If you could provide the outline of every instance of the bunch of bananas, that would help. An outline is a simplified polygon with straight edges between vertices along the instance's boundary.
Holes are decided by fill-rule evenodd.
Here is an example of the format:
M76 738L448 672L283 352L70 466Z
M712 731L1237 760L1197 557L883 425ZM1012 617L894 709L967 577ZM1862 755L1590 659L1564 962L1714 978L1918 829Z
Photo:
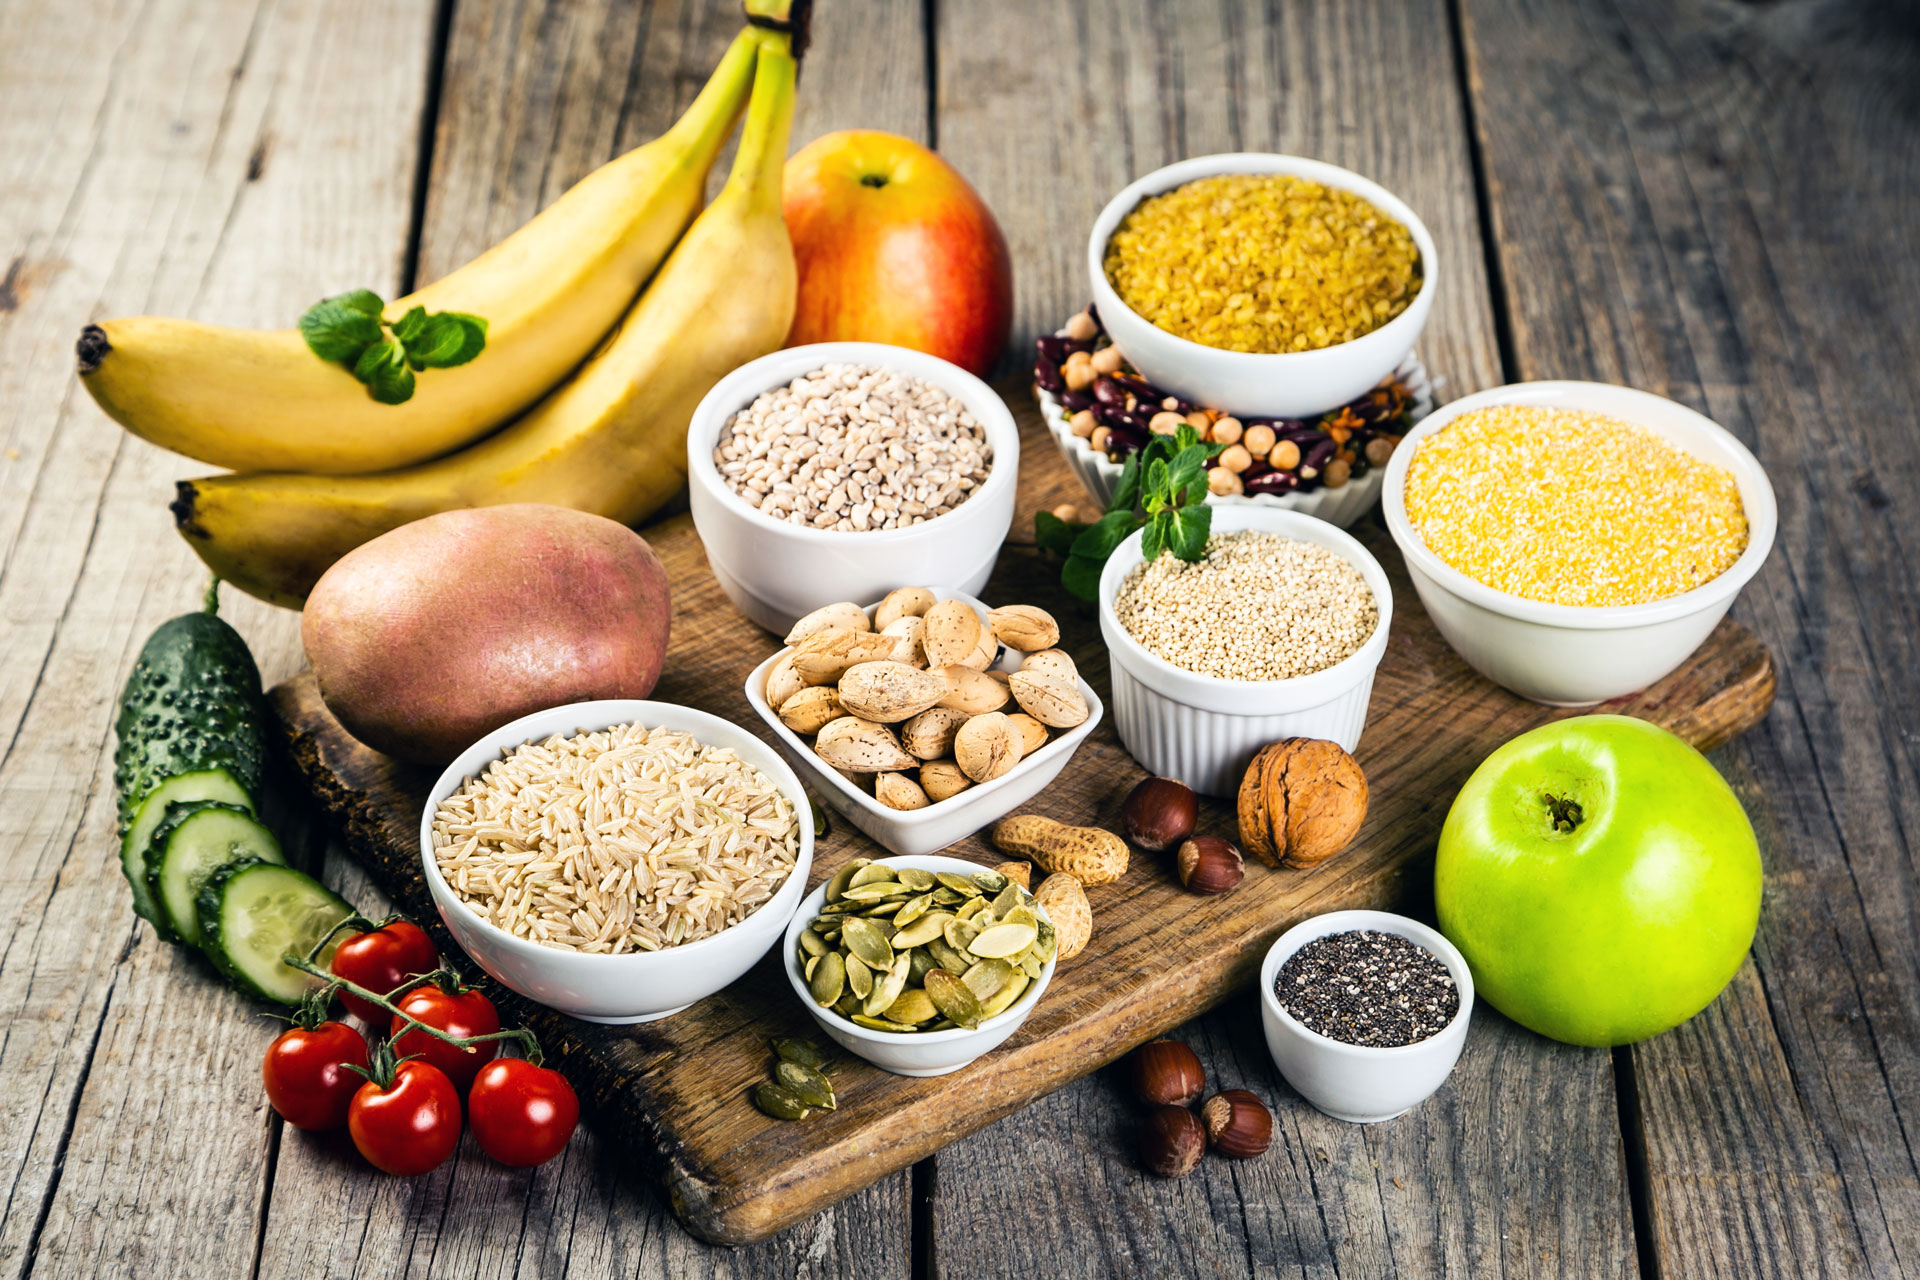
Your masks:
M748 0L752 17L690 109L666 134L591 173L527 225L470 264L384 310L397 319L416 307L478 315L488 322L484 351L468 364L432 371L404 404L378 404L349 370L316 357L298 331L260 332L145 316L90 326L79 343L82 382L107 413L135 434L177 452L239 472L180 483L173 509L178 529L216 574L260 599L297 609L331 563L371 538L429 514L464 507L533 502L573 507L632 524L658 509L685 485L685 430L698 401L726 372L783 344L795 307L796 271L781 208L781 179L793 109L797 65L787 0ZM730 176L713 204L701 209L708 172L743 113L747 119Z

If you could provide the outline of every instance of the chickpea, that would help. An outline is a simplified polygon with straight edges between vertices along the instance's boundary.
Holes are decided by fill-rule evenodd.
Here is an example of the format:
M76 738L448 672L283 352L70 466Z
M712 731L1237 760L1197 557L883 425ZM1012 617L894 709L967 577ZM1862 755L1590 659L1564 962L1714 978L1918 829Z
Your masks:
M1062 365L1061 374L1069 391L1082 391L1091 385L1097 376L1087 352L1073 352Z
M1098 424L1097 419L1092 409L1082 409L1072 415L1069 421L1071 430L1075 436L1085 439L1090 437Z
M1223 469L1237 474L1246 470L1252 465L1253 459L1248 450L1242 444L1234 444L1225 449L1218 457L1216 470Z
M1103 425L1094 428L1089 439L1090 446L1096 451L1105 453L1111 436L1111 430Z
M1182 426L1187 424L1184 416L1176 412L1164 410L1153 415L1148 424L1151 432L1161 435L1172 435Z
M1200 433L1203 439L1207 438L1211 423L1209 416L1205 411L1195 410L1185 415L1187 424Z
M1350 464L1343 459L1337 457L1328 463L1325 470L1323 483L1328 489L1342 488L1350 479Z
M1052 509L1052 515L1066 523L1095 523L1100 517L1100 513L1094 512L1068 501L1059 505Z
M1118 348L1110 345L1092 353L1090 362L1097 375L1109 376L1119 372L1124 359Z
M1075 341L1087 341L1092 339L1098 331L1096 324L1091 316L1083 311L1068 319L1064 329L1065 335Z
M1242 439L1244 427L1238 419L1231 416L1224 416L1213 422L1211 439L1217 443L1229 445L1237 443Z
M1218 496L1233 496L1244 493L1244 485L1239 475L1223 464L1208 470L1208 487L1211 494Z
M1263 424L1258 424L1246 429L1241 442L1255 458L1266 458L1275 445L1277 437L1275 431L1270 427Z
M1301 459L1301 452L1296 442L1290 440L1279 442L1273 446L1268 455L1268 463L1276 469L1287 470L1297 466Z

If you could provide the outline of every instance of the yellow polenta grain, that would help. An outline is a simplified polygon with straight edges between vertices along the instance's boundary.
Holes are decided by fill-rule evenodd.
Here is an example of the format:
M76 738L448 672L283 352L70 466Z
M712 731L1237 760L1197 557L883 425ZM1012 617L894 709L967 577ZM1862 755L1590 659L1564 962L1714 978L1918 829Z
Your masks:
M1330 347L1365 335L1401 314L1420 291L1422 274L1421 255L1408 228L1351 192L1288 175L1224 175L1200 179L1143 200L1118 226L1107 246L1103 263L1110 283L1126 305L1162 329L1203 345L1240 352L1285 353Z
M1488 586L1522 598L1574 606L1618 606L1664 599L1699 587L1730 568L1748 545L1748 524L1733 475L1723 468L1696 459L1642 427L1591 412L1508 404L1466 413L1419 443L1409 465L1405 495L1408 517L1419 538L1445 563Z

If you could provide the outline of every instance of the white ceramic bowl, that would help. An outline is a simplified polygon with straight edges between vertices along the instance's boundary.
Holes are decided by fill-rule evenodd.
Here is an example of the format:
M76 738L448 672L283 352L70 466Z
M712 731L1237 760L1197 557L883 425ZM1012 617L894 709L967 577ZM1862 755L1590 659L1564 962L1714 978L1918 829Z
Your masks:
M1384 486L1384 467L1373 467L1358 479L1335 490L1323 486L1306 492L1244 494L1227 496L1209 495L1205 501L1214 506L1250 506L1295 511L1347 528L1375 505ZM1087 440L1072 434L1067 411L1051 393L1036 384L1034 391L1043 418L1064 460L1103 510L1109 503L1125 466L1093 448ZM1409 355L1395 371L1412 396L1408 416L1410 428L1434 410L1433 390L1426 369L1417 355Z
M1091 287L1101 322L1128 359L1155 386L1191 401L1251 416L1308 418L1345 404L1375 385L1412 351L1431 310L1439 263L1432 237L1412 209L1381 186L1346 169L1320 161L1270 153L1232 153L1193 158L1153 171L1122 190L1098 215L1089 237L1087 258ZM1385 325L1352 341L1314 351L1265 354L1228 351L1199 344L1161 329L1123 303L1107 279L1103 263L1107 244L1123 219L1145 198L1199 179L1224 174L1290 174L1355 193L1409 229L1421 254L1422 285L1406 310Z
M895 1033L867 1029L815 1003L795 962L799 936L825 905L825 880L810 892L788 925L783 942L782 965L796 996L823 1030L842 1047L893 1074L916 1077L938 1076L956 1071L999 1046L1023 1024L1047 988L1057 966L1057 958L1044 964L1041 974L1009 1009L970 1030L962 1028L926 1033ZM880 859L887 866L969 874L991 869L983 865L952 857L918 856ZM1045 909L1035 905L1036 915L1047 920Z
M1767 558L1777 529L1774 493L1758 461L1734 436L1699 413L1657 395L1619 386L1571 381L1541 381L1494 388L1446 404L1409 433L1387 464L1383 506L1387 527L1405 559L1414 586L1440 633L1477 671L1527 698L1554 706L1583 706L1630 694L1656 682L1679 666L1705 639ZM1463 413L1495 404L1541 405L1593 411L1645 427L1699 459L1728 469L1735 478L1749 523L1749 545L1729 569L1700 588L1662 600L1619 607L1578 607L1528 600L1490 588L1446 564L1423 543L1408 519L1405 502L1408 467L1420 443Z
M1470 969L1457 949L1434 929L1406 917L1379 911L1353 910L1328 913L1308 919L1284 933L1268 952L1260 974L1260 998L1265 1035L1271 1055L1288 1083L1317 1109L1336 1118L1357 1123L1372 1123L1393 1118L1427 1098L1447 1079L1462 1052L1475 1000ZM1275 992L1275 982L1283 964L1307 943L1324 936L1354 930L1370 930L1403 936L1431 952L1447 966L1461 997L1456 1017L1436 1035L1411 1045L1389 1048L1350 1045L1310 1030L1283 1008Z
M1352 752L1362 735L1375 671L1385 651L1392 618L1392 591L1384 570L1357 540L1325 521L1290 511L1244 506L1215 508L1211 519L1214 534L1256 529L1325 547L1358 567L1375 597L1380 616L1374 632L1360 649L1336 665L1300 678L1266 681L1225 680L1185 670L1151 653L1120 626L1114 605L1125 576L1142 562L1140 531L1131 536L1109 558L1098 585L1101 634L1109 647L1117 730L1124 745L1150 773L1179 779L1198 792L1219 796L1234 795L1252 754L1275 740L1294 736L1327 739Z
M971 835L1028 801L1053 781L1104 716L1104 704L1084 678L1078 679L1077 686L1090 711L1081 725L1054 735L1047 745L999 779L970 787L954 797L919 810L896 810L883 805L821 761L806 741L786 726L765 699L766 674L790 649L782 648L748 675L745 691L751 705L778 738L791 759L810 775L831 806L874 840L896 854L919 855L937 851ZM963 599L984 617L988 607L976 597L948 588L930 588L938 599ZM1015 671L1024 655L1005 648L993 669ZM871 618L878 604L866 606Z
M944 581L974 593L985 585L1013 520L1020 442L1014 418L1000 397L980 379L941 358L884 343L819 343L778 351L745 364L715 385L694 412L687 434L691 512L713 574L733 603L754 622L780 636L802 615L835 601L876 599L902 583ZM987 480L955 510L911 528L860 533L819 530L778 520L754 509L721 479L712 452L727 422L762 393L836 361L884 367L936 385L960 401L982 425L993 454Z
M598 700L554 707L522 717L481 738L446 768L428 796L421 824L423 872L441 917L460 946L488 974L516 992L582 1020L603 1023L638 1023L667 1017L720 990L746 973L777 941L802 898L813 852L814 830L810 805L798 778L774 750L750 732L707 713L674 704L641 700ZM741 759L763 773L792 802L801 831L795 867L771 898L740 923L714 936L661 951L614 955L583 954L544 946L516 937L487 921L455 895L441 873L432 851L432 818L440 802L512 747L553 736L600 730L637 721L647 726L689 731L703 744L734 749Z

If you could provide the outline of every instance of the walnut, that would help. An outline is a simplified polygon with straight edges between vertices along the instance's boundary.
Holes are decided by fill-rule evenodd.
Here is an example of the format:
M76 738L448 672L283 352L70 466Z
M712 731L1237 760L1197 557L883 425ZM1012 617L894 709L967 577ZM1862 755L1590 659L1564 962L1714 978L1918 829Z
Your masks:
M1334 742L1293 737L1276 742L1257 753L1246 772L1237 798L1241 844L1269 866L1311 867L1343 851L1352 842L1364 820L1368 804L1368 787L1364 774L1352 757Z

